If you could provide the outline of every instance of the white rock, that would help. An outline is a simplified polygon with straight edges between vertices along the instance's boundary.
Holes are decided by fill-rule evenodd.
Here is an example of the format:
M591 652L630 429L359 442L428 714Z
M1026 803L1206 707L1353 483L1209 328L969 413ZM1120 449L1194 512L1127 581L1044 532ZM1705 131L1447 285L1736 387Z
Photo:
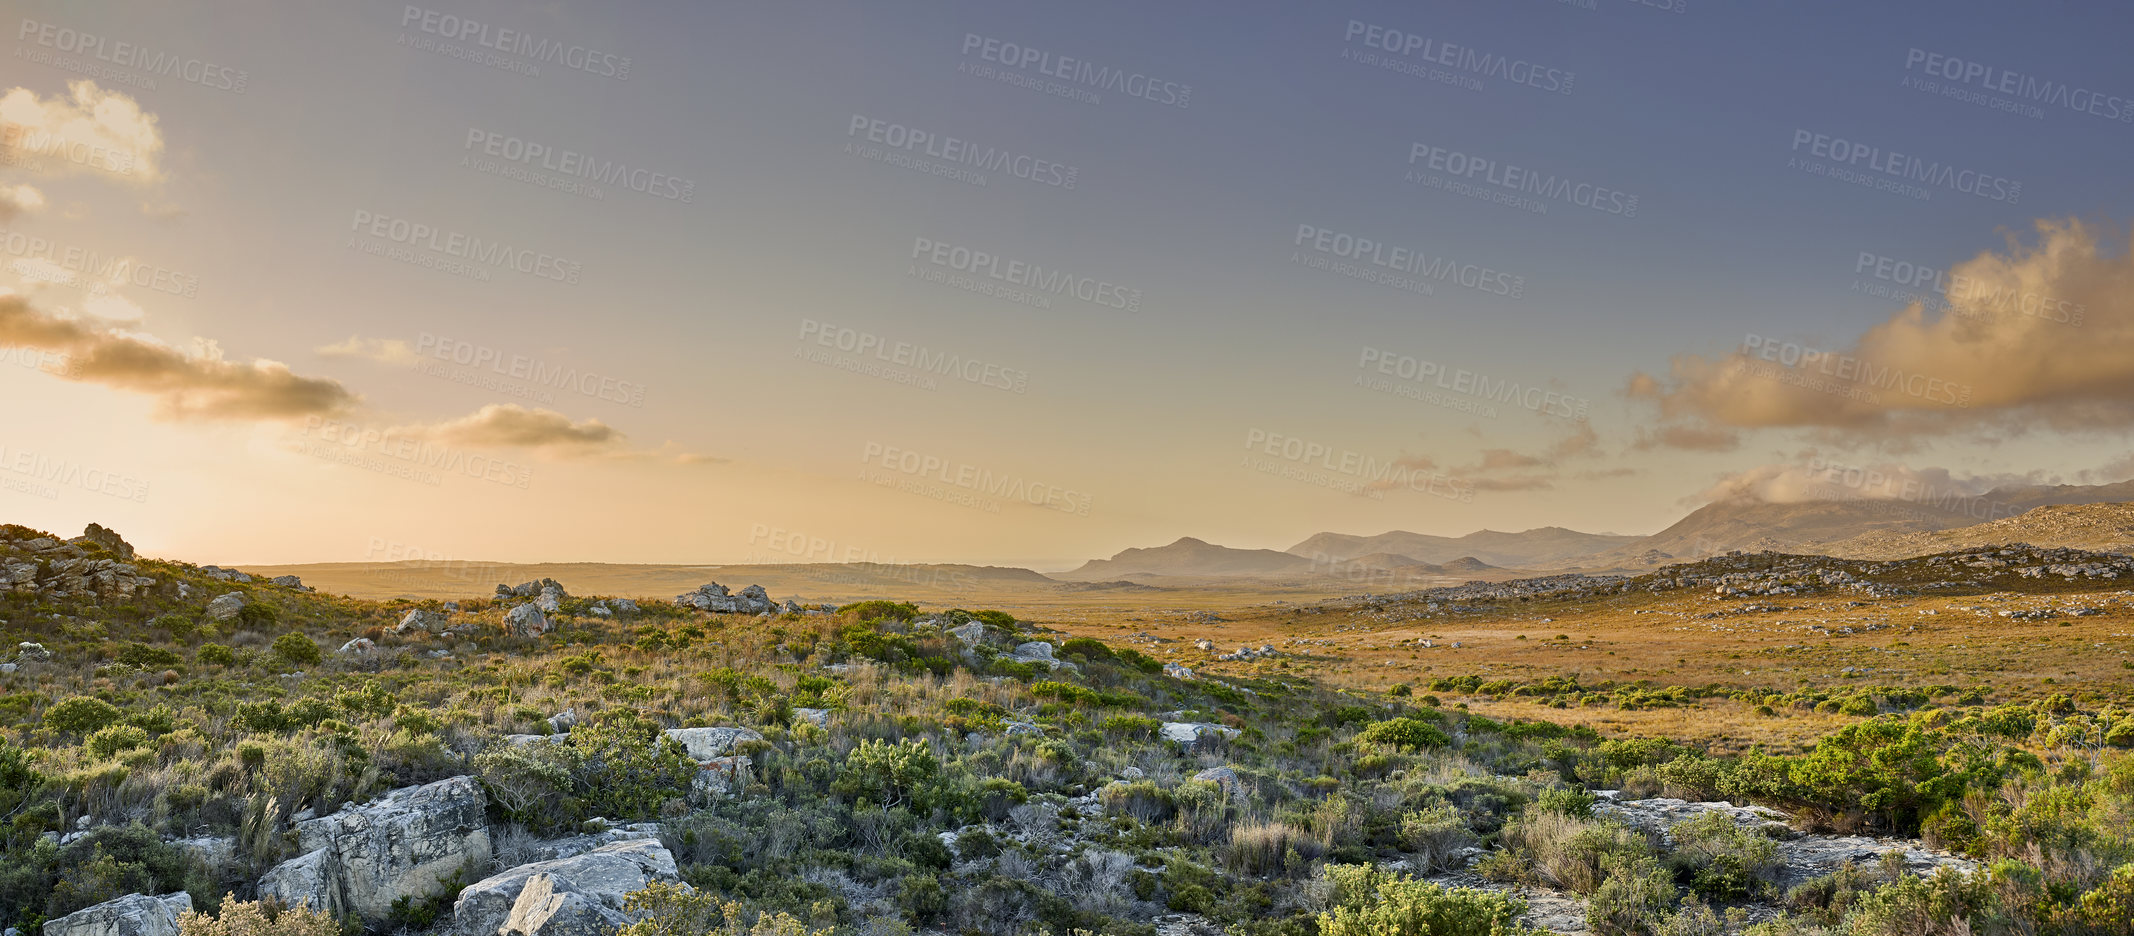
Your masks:
M419 786L398 789L367 805L350 807L297 825L299 847L308 852L324 850L340 903L346 911L373 920L385 917L396 899L426 900L436 895L443 883L466 869L486 867L492 855L484 792L474 777L462 776Z
M1241 730L1211 723L1166 722L1161 726L1161 733L1164 738L1186 749L1194 748L1204 737L1216 737L1226 740L1233 739L1241 735Z
M520 604L507 613L505 621L514 636L537 637L548 632L549 623L541 608L533 604Z
M579 856L524 865L482 880L462 890L455 902L453 928L464 936L492 936L514 918L524 893L537 875L552 877L551 893L559 889L579 894L619 912L625 895L656 881L679 882L678 871L672 854L656 840L642 839L609 844Z
M233 620L248 602L244 593L232 592L213 598L204 609L211 620L218 622Z
M734 746L744 741L761 741L763 736L751 729L736 727L700 727L694 728L666 729L663 733L681 743L691 759L703 764L728 755Z

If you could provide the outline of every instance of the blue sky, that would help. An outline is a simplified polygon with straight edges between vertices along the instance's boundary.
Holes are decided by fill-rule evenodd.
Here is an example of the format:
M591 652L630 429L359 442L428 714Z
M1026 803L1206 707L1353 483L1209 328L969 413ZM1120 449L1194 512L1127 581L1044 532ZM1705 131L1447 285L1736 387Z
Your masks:
M1832 414L1794 400L1755 426L1706 402L1670 411L1623 393L1633 373L1669 375L1675 355L1725 356L1750 335L1846 349L1904 305L1856 291L1861 253L1949 267L2030 233L2037 219L2084 219L2120 255L2134 124L2048 104L2034 118L1903 86L1928 76L1914 49L2042 80L2134 99L2125 12L2087 4L1647 4L1508 1L1452 4L286 4L235 11L168 5L21 3L21 18L243 70L243 94L176 80L102 82L155 117L163 174L153 182L49 166L0 178L37 187L47 204L9 220L10 230L195 275L198 296L129 291L143 316L123 326L175 345L211 337L230 359L266 358L344 386L362 402L333 415L527 467L532 485L396 477L390 450L357 465L306 455L304 421L162 420L137 389L4 367L0 387L79 417L32 417L8 436L14 448L151 481L143 501L63 490L24 471L0 501L11 517L63 529L96 519L208 561L356 559L379 535L419 539L466 558L708 561L740 558L765 523L862 544L879 556L1053 564L1186 536L1278 549L1319 530L1658 529L1720 479L1816 455L1980 478L2068 478L2103 470L2125 452L2123 427L2108 420L2018 437L2007 428L2106 384L2012 389L1976 416L1888 432L1881 412ZM1545 215L1404 181L1417 143L1638 197L1635 218L1552 201ZM1364 347L1591 401L1587 423L1500 406L1494 416L1356 386ZM1938 186L1924 201L1788 168L1803 130L2021 184L2019 199L1982 198ZM848 153L856 115L1074 168L1073 189L992 173L982 187ZM1132 310L1056 296L1046 309L924 281L920 238L1059 269L1141 296ZM1440 281L1427 296L1307 267L1299 225L1403 247L1521 280L1517 298ZM524 248L581 272L571 284L499 269L485 282L364 253L364 220L383 216ZM627 164L693 185L688 202L609 187L596 200L470 168L488 134ZM805 338L841 328L1026 375L1023 393L950 379L927 389L797 356ZM1085 511L1002 502L957 484L925 494L856 479L868 453L892 447L1084 498ZM987 39L1154 80L1184 107L1079 85L1055 95L980 76ZM436 357L419 370L407 353L460 342L640 387L639 406L576 392L528 394ZM272 492L337 532L201 529L195 511L236 492ZM1276 435L1466 485L1466 498L1367 488L1371 471L1247 447ZM421 48L471 19L462 47L507 28L592 58L591 71L494 52L495 68ZM51 35L17 22L4 83L52 100L83 74L42 62ZM560 439L483 432L496 404L548 410L563 420ZM1463 67L1446 43L1536 71L1555 93ZM1664 422L1730 437L1696 450L1634 444ZM87 315L82 291L19 286L50 316ZM2091 346L2123 336L2103 307L2082 335ZM1365 55L1452 75L1451 83L1358 62Z

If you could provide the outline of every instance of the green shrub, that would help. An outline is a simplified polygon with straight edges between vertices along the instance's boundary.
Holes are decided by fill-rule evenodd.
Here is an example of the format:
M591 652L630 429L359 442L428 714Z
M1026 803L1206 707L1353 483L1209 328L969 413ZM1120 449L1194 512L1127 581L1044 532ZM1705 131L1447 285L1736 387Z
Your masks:
M1108 662L1114 660L1114 654L1110 647L1095 639L1079 637L1067 640L1059 646L1059 651L1064 654L1078 655L1091 662Z
M97 759L108 759L120 752L134 749L148 743L150 735L142 729L131 725L117 724L104 727L89 735L85 742L85 748Z
M229 647L221 644L209 643L201 646L196 652L196 660L203 665L234 665L236 661L235 652Z
M235 619L238 625L247 629L259 630L271 627L278 621L279 614L272 606L252 601L243 606L238 612Z
M1412 717L1402 717L1372 724L1358 733L1355 739L1360 746L1378 745L1414 749L1441 747L1450 744L1450 738L1441 729L1421 719Z
M182 658L176 653L167 649L149 646L138 643L130 643L121 649L117 655L119 661L126 664L146 668L176 666L182 662Z
M292 665L303 666L317 665L323 658L323 652L319 645L304 633L291 631L275 639L271 647L275 654ZM248 609L260 605L246 605Z
M853 615L862 622L878 620L891 620L901 622L909 622L915 619L919 612L915 604L883 600L867 600L842 606L837 609L839 613Z
M117 707L100 699L81 696L75 696L59 702L46 711L44 721L47 726L67 734L76 735L86 735L117 721L122 713Z
M1450 888L1383 871L1368 865L1328 865L1324 871L1332 887L1329 912L1318 914L1319 936L1544 936L1518 921L1526 910L1525 902L1509 894L1473 888Z

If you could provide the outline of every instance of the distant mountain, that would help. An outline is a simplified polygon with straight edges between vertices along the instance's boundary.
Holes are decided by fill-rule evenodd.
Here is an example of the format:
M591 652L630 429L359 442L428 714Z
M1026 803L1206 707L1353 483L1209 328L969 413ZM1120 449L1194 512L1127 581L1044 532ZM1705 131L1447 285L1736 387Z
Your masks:
M1660 532L1581 561L1581 568L1648 567L1656 561L1688 561L1734 550L1757 551L1817 552L1823 547L1860 538L1888 538L1967 527L2020 514L2041 506L2134 501L2134 481L2102 485L2021 485L2000 487L1979 496L1836 500L1780 503L1735 499L1706 504Z
M1637 542L1642 537L1585 533L1558 527L1544 527L1516 533L1483 530L1455 538L1394 530L1373 536L1319 533L1290 548L1286 552L1322 563L1341 562L1376 553L1402 555L1421 563L1446 564L1467 557L1494 567L1539 569L1562 567L1584 557Z
M1816 547L1813 551L1842 558L1894 560L1979 546L2025 543L2039 547L2065 547L2110 552L2134 552L2134 503L2105 503L2041 506L2017 516L1932 532L1873 532Z
M1166 546L1126 549L1107 559L1091 560L1075 570L1053 574L1051 578L1072 582L1126 580L1136 576L1196 577L1283 574L1311 574L1313 562L1307 558L1269 549L1239 549L1211 544L1196 538L1184 537Z

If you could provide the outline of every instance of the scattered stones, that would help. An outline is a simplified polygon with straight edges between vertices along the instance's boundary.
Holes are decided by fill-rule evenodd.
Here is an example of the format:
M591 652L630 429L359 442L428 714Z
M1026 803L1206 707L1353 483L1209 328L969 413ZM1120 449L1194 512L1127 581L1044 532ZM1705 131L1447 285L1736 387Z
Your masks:
M776 606L771 602L763 588L757 585L748 586L738 595L732 595L725 586L714 583L706 583L694 591L678 595L674 601L678 605L693 607L709 612L758 614L772 611Z
M1196 679L1195 673L1189 668L1176 662L1169 662L1164 664L1162 671L1164 675L1179 679L1187 680Z
M1280 656L1280 652L1271 645L1264 644L1257 648L1241 646L1237 651L1231 653L1218 656L1217 660L1230 661L1249 661Z
M45 923L42 931L45 936L177 936L177 915L193 909L190 895L183 891L161 896L134 893L86 908Z

